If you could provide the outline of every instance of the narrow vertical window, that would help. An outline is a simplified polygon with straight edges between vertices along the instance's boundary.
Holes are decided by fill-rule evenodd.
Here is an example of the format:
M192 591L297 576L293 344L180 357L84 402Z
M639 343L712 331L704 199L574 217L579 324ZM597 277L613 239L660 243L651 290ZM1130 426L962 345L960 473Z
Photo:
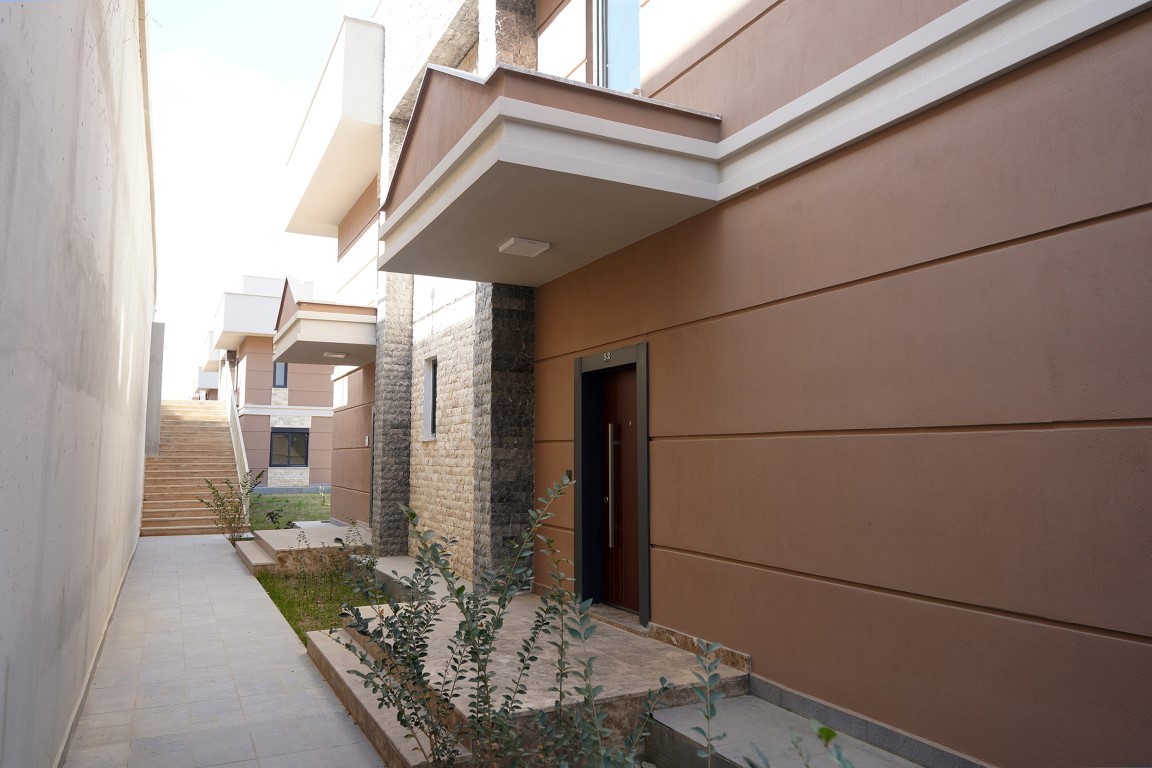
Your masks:
M437 358L429 358L425 360L424 373L423 412L423 431L422 438L426 440L435 440L437 428L436 419L437 397Z
M639 0L597 0L593 4L594 37L593 41L596 84L615 90L630 93L640 87L639 18L640 5Z
M285 388L289 385L287 383L288 373L288 363L276 362L274 366L273 388Z

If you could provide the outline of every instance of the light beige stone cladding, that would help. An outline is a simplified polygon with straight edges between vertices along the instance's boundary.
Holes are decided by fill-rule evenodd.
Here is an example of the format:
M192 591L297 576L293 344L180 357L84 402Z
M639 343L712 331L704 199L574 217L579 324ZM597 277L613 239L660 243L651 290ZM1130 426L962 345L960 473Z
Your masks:
M303 487L309 485L309 467L270 467L267 471L266 485L271 488L286 487Z
M312 425L312 417L307 415L282 415L274 414L270 416L270 428L297 428L310 429Z
M460 542L451 549L458 572L467 578L473 577L474 443L472 429L475 283L416 276L413 290L412 419L410 504L420 515L423 525ZM437 360L436 434L433 440L424 435L425 363L430 357Z
M273 388L271 391L271 405L288 405L289 401L289 392L287 388Z

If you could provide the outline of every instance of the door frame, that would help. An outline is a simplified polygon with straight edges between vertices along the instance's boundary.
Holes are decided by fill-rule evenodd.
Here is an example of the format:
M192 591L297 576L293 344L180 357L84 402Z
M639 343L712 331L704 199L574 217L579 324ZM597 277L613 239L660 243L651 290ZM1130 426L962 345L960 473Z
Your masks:
M598 424L601 405L594 387L584 387L595 375L612 369L634 366L636 371L637 438L636 442L639 599L639 621L646 626L651 618L650 565L648 365L647 343L640 343L580 357L574 360L574 554L577 595L599 602L603 596L602 534L599 530L602 490L598 457L600 439L585 439L586 435L598 434Z

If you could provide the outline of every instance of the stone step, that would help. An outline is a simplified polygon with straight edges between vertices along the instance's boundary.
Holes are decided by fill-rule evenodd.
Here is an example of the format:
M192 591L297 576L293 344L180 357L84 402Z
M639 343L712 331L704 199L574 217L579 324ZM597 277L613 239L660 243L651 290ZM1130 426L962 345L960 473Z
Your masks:
M697 754L707 743L693 728L707 729L708 725L698 704L665 709L656 712L646 745L647 760L661 768L744 768L746 759L756 760L756 748L764 754L773 768L800 768L804 764L792 741L794 736L802 738L802 745L812 757L812 765L833 765L820 741L810 727L809 719L751 695L719 699L711 726L712 734L724 734L723 738L712 740L716 755L710 760ZM843 749L843 755L858 768L916 768L916 764L841 732L832 743Z
M277 563L276 558L270 554L256 541L239 541L236 545L236 552L242 563L248 571L254 575L264 571L274 569Z
M156 517L149 515L143 515L141 524L143 528L154 528L188 526L202 527L209 526L217 530L214 517L210 515L188 516Z
M603 688L598 705L620 737L639 721L649 691L658 688L660 677L666 677L672 685L659 698L657 707L679 707L696 701L695 676L700 667L694 654L653 639L641 637L607 625L600 625L584 647L572 646L570 661L589 656L597 657L595 683ZM395 751L409 742L400 730L396 738L395 714L378 710L375 697L363 687L363 680L346 672L361 665L359 654L343 646L345 642L363 648L364 638L348 628L334 638L326 632L308 633L308 653L388 765L405 765ZM555 703L555 651L549 644L549 637L542 637L536 665L522 682L524 715L516 724L526 747L538 736L535 712L550 709ZM488 667L494 671L497 688L511 684L521 643L533 624L539 600L534 594L516 596L505 615L500 641ZM459 614L447 607L429 640L425 666L434 675L447 665L449 641L458 624ZM719 664L720 688L727 696L742 696L748 692L748 672ZM457 717L463 717L469 692L462 690L457 701ZM374 608L360 608L362 615L372 616Z
M212 534L218 534L219 530L214 525L198 525L157 527L141 528L140 533L141 536L197 535Z
M192 493L181 495L175 495L168 498L155 495L150 497L146 495L142 505L142 509L159 511L185 508L203 510L207 507L200 502L202 498L207 501L211 501L210 494L206 493Z
M231 447L231 436L226 432L221 435L199 435L194 433L190 433L186 435L174 434L170 434L160 440L161 445L175 445L186 444L192 446L227 447Z
M192 491L209 490L206 480L211 481L213 485L223 484L224 478L217 479L213 477L196 476L191 474L185 477L173 478L159 478L151 477L145 483L144 487L146 491L150 489L157 490L165 489L174 490L187 490Z
M169 460L154 460L147 463L148 474L160 477L170 476L177 477L198 474L202 474L206 472L217 475L236 477L236 467L234 462L188 462Z
M145 492L144 497L145 502L151 501L158 502L162 501L173 502L191 502L198 503L200 497L210 500L210 491L206 488L202 491L182 491L178 490L172 491L161 491Z
M389 707L381 708L371 690L364 687L363 680L347 671L358 667L360 663L358 656L344 647L343 643L350 639L341 629L331 636L325 631L307 632L307 653L356 723L389 768L410 768L424 764L422 756L404 728L397 721L395 711ZM456 763L456 768L467 768L471 763L470 755L465 754Z
M189 483L185 483L181 481L175 486L176 490L185 490L193 497L200 495L208 496L211 492L204 480L209 479L217 488L222 490L226 488L225 478L214 478L210 476L200 475L196 481ZM170 488L174 487L157 480L154 484L145 484L145 490L146 496L149 491L162 491L162 486ZM234 478L226 478L231 480L234 486L236 482Z
M180 505L174 505L170 507L161 508L145 506L142 510L142 515L147 518L155 519L183 517L205 516L214 518L214 513L206 507L196 502L192 504Z

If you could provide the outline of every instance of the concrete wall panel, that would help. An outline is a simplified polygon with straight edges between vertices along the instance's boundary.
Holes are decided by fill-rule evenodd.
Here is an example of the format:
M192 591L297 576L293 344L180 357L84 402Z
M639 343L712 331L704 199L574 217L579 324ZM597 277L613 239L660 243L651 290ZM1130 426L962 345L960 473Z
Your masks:
M535 478L536 497L543 496L546 488L558 483L565 472L571 473L574 466L574 447L572 442L542 443L537 442L536 446L534 470ZM548 525L572 530L573 525L573 505L574 493L570 488L565 494L554 502L549 511L554 515Z
M537 363L535 371L536 390L535 425L536 441L570 441L574 439L573 427L574 413L572 406L574 387L574 369L571 357L563 357Z
M334 484L332 488L332 497L331 516L336 519L348 524L361 523L368 524L369 518L370 494L338 486Z
M365 438L371 434L371 423L372 407L370 403L341 409L336 411L332 421L334 429L333 434L333 446L335 450L352 449L362 449L366 447Z
M1152 637L1152 605L1131 602L1131 589L1152 591L1152 522L1145 513L1143 500L1152 498L1152 427L827 435L748 439L660 440L651 445L652 529L654 545L925 596ZM724 525L717 525L714 509L725 509Z
M847 149L537 289L537 461L542 470L560 460L573 435L572 358L644 339L649 344L654 621L752 653L755 672L781 685L996 765L1144 764L1152 752L1140 715L1152 699L1151 616L1139 600L1149 589L1147 504L1152 363L1149 354L1152 218L1152 80L1146 77L1152 13L1145 11ZM724 113L726 130L740 123L741 98L786 100L790 95L750 93L745 67L730 64L705 77L711 62L763 60L785 73L809 67L815 84L867 54L861 49L815 65L789 41L789 61L761 55L771 27L788 19L809 30L822 3L781 3L660 95L699 88L701 107ZM890 3L879 13L938 15L943 4ZM848 11L812 34L826 42L846 35ZM748 119L762 115L768 101L749 107ZM548 531L570 538L562 519Z
M0 313L0 420L5 438L0 443L0 531L0 766L58 766L137 540L142 497L147 389L155 284L146 93L143 79L141 3L94 0L72 3L0 3Z
M332 392L330 386L327 391L289 390L289 401L291 406L318 407L326 407L330 408L332 403Z
M719 434L1132 418L1146 416L1152 399L1152 357L1146 355L1152 261L1147 258L1147 243L1152 241L1152 213L1141 214L895 276L651 336L651 431L652 435Z
M738 198L538 289L537 357L546 358L855 281L1143 205L1152 201L1152 136L1143 117L1152 111L1152 83L1143 75L1144 53L1152 43L1152 14L1144 13L797 173Z
M366 492L370 491L371 448L365 448L333 451L334 460L332 466L332 485L348 489Z
M847 5L837 0L809 0L803 3L756 0L738 8L730 24L703 25L692 33L700 39L644 83L644 94L673 103L724 115L724 131L727 136L799 97L958 5L961 0L857 0ZM741 78L730 77L733 71L741 71Z
M653 593L653 621L707 638L719 638L752 655L754 674L944 745L961 746L975 759L1002 766L1138 765L1147 762L1146 702L1152 701L1152 644L1121 637L1047 624L883 592L656 548L652 555L653 581L662 587Z

